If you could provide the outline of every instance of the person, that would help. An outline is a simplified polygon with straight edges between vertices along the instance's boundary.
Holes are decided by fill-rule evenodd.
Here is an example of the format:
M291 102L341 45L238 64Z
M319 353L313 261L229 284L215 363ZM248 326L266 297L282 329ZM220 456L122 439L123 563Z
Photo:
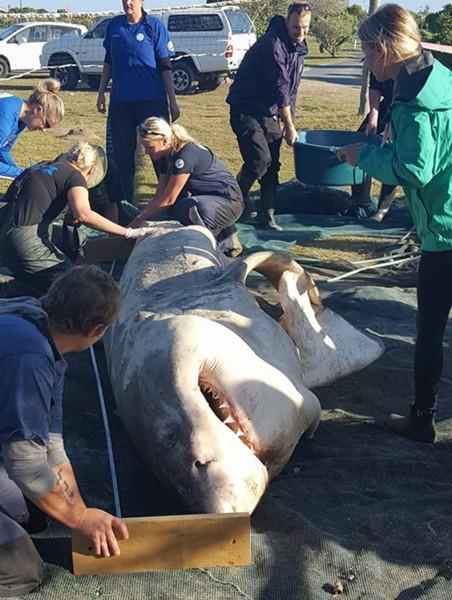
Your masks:
M358 31L367 63L378 81L394 80L394 95L391 111L392 144L380 147L365 144L348 146L339 150L338 156L359 167L376 179L392 185L402 185L421 244L421 253L417 289L418 307L414 370L415 399L407 415L394 414L386 417L385 427L394 433L423 442L434 442L436 438L435 416L437 396L443 364L443 337L452 301L452 72L422 49L419 31L412 14L406 9L395 4L386 4L363 22Z
M262 227L281 231L274 218L274 210L280 165L280 149L283 135L290 146L298 139L294 123L296 99L304 64L304 58L308 51L305 37L309 31L311 16L311 6L305 3L294 3L289 5L287 17L277 16L273 17L266 32L246 53L237 72L226 101L230 106L230 121L231 127L237 138L243 163L237 178L246 203L249 191L257 179L260 184L260 200L259 219ZM281 120L284 126L281 132Z
M0 296L21 295L41 295L46 292L53 279L73 264L68 255L51 241L51 223L69 207L77 224L85 224L99 231L130 238L139 237L144 232L125 228L103 217L91 209L88 198L88 187L96 185L104 176L106 165L105 155L100 147L96 147L82 141L73 146L68 152L51 161L38 163L28 168L11 183L4 197L5 204L0 212L0 262L10 269L17 281L9 282L0 287ZM19 283L20 292L16 291Z
M363 131L368 135L377 134L381 135L385 133L385 128L389 121L390 107L392 101L394 81L390 79L379 83L371 71L369 82L369 112L357 131ZM389 185L382 183L378 201L377 210L370 218L375 221L381 222L389 211L395 196L396 186ZM363 184L352 186L352 199L355 205L366 208L369 204L370 200L370 190L372 181L369 176Z
M81 533L91 540L95 554L101 557L117 556L121 552L117 541L128 538L127 526L120 519L102 510L87 507L80 494L74 472L65 451L62 430L62 411L64 378L67 365L62 355L71 352L83 352L102 337L107 327L115 321L119 313L120 295L118 286L110 276L96 266L77 266L68 270L53 282L46 295L39 300L31 298L18 298L0 301L0 367L2 375L0 382L0 523L0 596L21 595L30 591L42 582L43 563L27 532L45 528L45 518L38 524L39 516L46 515Z
M64 116L64 106L62 98L57 93L60 88L60 83L54 79L48 79L35 88L27 100L7 94L0 96L0 177L12 179L20 175L23 169L16 164L11 155L11 151L18 138L25 128L31 131L42 131L59 124Z
M235 178L220 159L208 148L197 143L182 126L169 123L160 118L150 117L139 126L139 133L146 153L158 164L159 178L156 194L141 214L133 220L130 226L135 227L147 220L153 219L167 209L184 225L196 224L207 227L217 239L219 248L230 256L237 256L242 250L234 224L242 214L244 205L240 189Z
M108 114L108 126L112 144L113 155L120 172L123 191L123 199L133 204L135 165L135 154L137 139L137 127L146 117L157 116L168 119L168 101L172 121L176 121L180 113L175 96L170 59L174 53L167 29L161 20L146 13L143 9L143 0L122 0L125 14L114 17L108 26L104 42L106 52L101 79L98 91L97 106L98 112L106 113L105 91L111 77L112 84Z

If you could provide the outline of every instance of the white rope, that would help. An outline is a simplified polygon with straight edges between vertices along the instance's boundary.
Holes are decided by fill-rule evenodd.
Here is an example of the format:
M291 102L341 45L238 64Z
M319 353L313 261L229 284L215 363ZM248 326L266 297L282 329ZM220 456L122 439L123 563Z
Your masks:
M410 253L400 253L392 255L386 255L382 257L370 259L351 261L351 263L355 265L373 263L377 263L386 261L392 259L402 258L406 258L419 255L419 252L412 252Z
M121 516L121 509L117 478L114 459L110 430L103 391L95 355L92 345L89 350L94 373L95 375L104 428L107 447L108 457L111 476L114 503L116 516L120 518Z
M336 277L331 278L327 279L327 282L335 282L344 279L353 275L364 271L374 269L378 269L387 266L393 266L398 265L416 260L420 257L417 255L411 257L400 260L392 260L387 262L369 265L364 267L359 268Z
M41 66L25 72L4 78L0 78L0 82L23 78L38 71L46 71L52 69L75 67L75 68L79 69L78 65L74 62L69 63L53 65ZM225 52L219 53L194 53L190 52L190 54L181 54L171 58L171 62L182 60L192 57L203 57L207 56L216 57L224 57ZM84 65L84 69L91 68L99 69L99 63ZM82 73L82 75L101 75L100 71L99 73ZM60 51L64 53L64 50Z

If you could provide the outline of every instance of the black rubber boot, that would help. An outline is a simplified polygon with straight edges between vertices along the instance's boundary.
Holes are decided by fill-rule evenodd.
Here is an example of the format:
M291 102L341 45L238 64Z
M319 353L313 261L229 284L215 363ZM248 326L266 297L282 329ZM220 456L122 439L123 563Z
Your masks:
M274 206L276 198L276 186L267 187L261 186L261 206L259 218L261 227L264 229L270 229L276 231L283 231L283 228L277 224L274 218Z
M386 417L384 421L384 427L389 431L395 434L417 441L427 443L434 443L436 440L436 432L434 416L436 411L435 409L420 409L412 405L407 416L392 414Z
M252 219L256 219L258 215L257 213L251 205L248 196L251 188L255 182L255 178L251 177L247 174L241 169L237 175L237 179L243 198L245 204L245 208L244 213L241 220Z

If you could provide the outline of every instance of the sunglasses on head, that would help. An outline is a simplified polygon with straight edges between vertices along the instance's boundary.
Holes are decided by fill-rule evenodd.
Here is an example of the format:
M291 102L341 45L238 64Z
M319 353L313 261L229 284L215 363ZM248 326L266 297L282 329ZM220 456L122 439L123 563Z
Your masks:
M311 5L307 3L304 3L296 2L291 4L290 4L288 8L288 16L295 13L297 14L301 14L303 12L311 12L312 10Z

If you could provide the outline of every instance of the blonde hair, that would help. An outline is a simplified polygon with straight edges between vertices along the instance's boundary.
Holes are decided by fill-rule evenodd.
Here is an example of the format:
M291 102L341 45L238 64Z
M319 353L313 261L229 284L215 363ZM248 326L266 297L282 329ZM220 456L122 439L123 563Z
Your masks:
M390 55L397 61L402 61L412 57L420 53L421 49L421 38L419 30L415 20L410 11L396 4L385 4L360 24L358 31L358 37L362 43L371 46L381 46L384 60Z
M88 170L98 163L98 153L96 148L86 141L79 141L67 152L63 154L63 157L70 162L74 164L81 170Z
M151 142L157 139L167 138L170 142L173 150L177 151L183 147L187 143L196 141L188 133L186 129L182 126L177 124L169 124L166 120L156 117L150 117L140 124L139 129L140 137L144 140Z
M35 87L32 93L27 100L27 104L38 105L42 107L44 113L44 117L48 120L49 125L55 125L61 122L64 117L64 104L61 96L57 93L60 89L61 85L60 82L53 78L49 78Z

